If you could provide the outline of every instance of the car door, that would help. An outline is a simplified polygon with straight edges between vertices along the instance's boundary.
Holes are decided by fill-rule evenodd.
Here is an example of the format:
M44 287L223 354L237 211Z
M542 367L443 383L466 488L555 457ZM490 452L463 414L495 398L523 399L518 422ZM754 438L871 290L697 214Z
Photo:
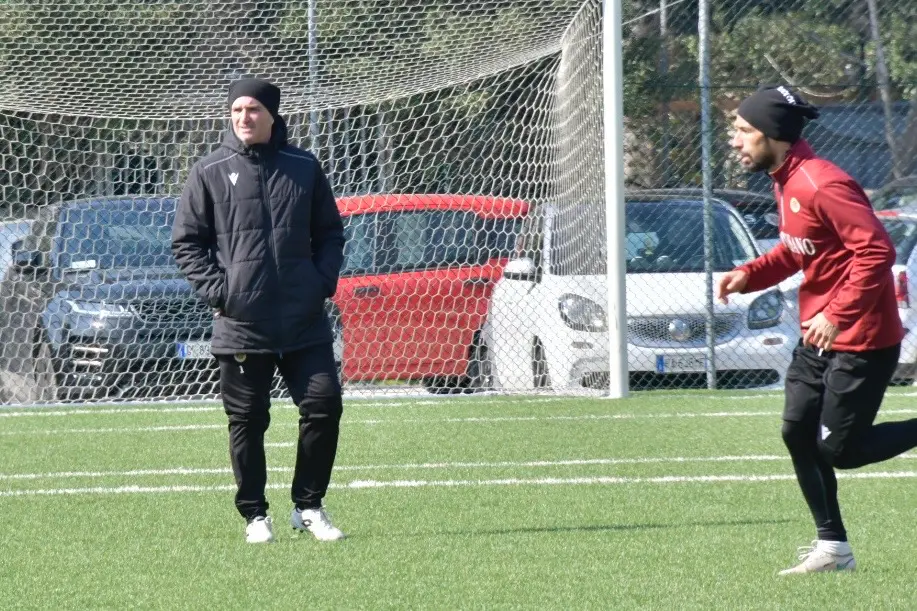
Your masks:
M385 279L379 275L378 213L363 213L343 216L345 239L344 257L337 291L333 299L340 320L342 376L346 381L370 380L381 376L383 372L379 361L386 347L380 345L377 323L384 325L386 321L375 318L385 316L382 300L382 289Z
M479 328L486 309L493 271L488 261L482 261L476 233L482 228L477 218L471 211L429 209L425 210L407 210L388 213L381 225L384 280L379 287L381 312L374 317L377 328L378 365L388 378L411 378L463 374L467 363L467 356L474 332Z

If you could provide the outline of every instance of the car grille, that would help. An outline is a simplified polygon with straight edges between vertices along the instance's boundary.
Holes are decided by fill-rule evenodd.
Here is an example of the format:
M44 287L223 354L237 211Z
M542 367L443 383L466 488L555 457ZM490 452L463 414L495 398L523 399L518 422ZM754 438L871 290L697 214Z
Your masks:
M655 348L680 348L701 347L706 345L706 320L704 316L691 315L687 316L674 315L662 317L636 317L628 319L628 342L635 346ZM714 322L715 343L719 344L733 339L738 333L742 319L740 315L732 314L715 315ZM671 324L677 320L682 321L688 327L688 339L680 340L674 339L669 329Z
M209 323L212 317L212 313L207 303L192 298L184 299L153 299L136 302L132 304L133 311L143 323L152 326L168 326Z

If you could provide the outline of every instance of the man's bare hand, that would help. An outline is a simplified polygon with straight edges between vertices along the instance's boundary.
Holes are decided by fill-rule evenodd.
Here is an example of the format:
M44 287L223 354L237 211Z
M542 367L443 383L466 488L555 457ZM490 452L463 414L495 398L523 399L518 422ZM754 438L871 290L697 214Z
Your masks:
M747 285L748 275L745 271L738 270L734 270L724 274L720 279L718 284L717 295L718 300L724 304L729 304L728 296L729 294L742 292Z
M802 328L806 330L803 339L803 345L810 345L825 351L831 350L834 341L839 333L839 329L825 317L823 313L818 313L817 315L801 324Z

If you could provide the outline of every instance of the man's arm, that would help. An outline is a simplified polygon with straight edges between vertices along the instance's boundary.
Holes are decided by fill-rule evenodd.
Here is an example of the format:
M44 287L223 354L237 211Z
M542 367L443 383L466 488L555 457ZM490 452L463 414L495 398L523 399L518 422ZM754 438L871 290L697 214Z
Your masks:
M857 185L844 182L835 182L820 188L815 197L816 212L825 224L833 230L853 256L847 280L823 313L830 322L842 330L851 326L870 305L874 298L869 296L890 279L891 270L896 258L895 247L884 227Z
M316 160L316 183L313 192L311 227L312 258L317 271L325 282L328 297L333 296L336 290L341 268L344 258L344 233L342 220L329 181Z
M796 260L783 242L779 242L771 251L738 268L746 273L748 279L743 292L756 292L776 285L798 272L800 268Z
M212 254L214 248L213 207L196 165L192 170L186 183L178 205L172 231L172 251L179 268L199 296L213 308L220 309L224 307L224 290L225 274L213 259Z

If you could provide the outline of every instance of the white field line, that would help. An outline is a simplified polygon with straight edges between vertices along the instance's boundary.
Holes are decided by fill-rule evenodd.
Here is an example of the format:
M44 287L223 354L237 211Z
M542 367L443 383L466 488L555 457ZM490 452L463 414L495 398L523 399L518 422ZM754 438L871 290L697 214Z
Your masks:
M348 471L413 470L524 468L584 466L720 463L765 462L782 462L789 461L788 455L738 455L734 456L695 457L653 457L585 459L517 461L416 463L363 465L339 465L334 468L335 472ZM75 471L36 473L20 473L0 474L0 481L34 480L43 479L86 479L118 477L165 476L227 475L232 473L229 467L202 468L176 467L167 469L147 469L116 471ZM292 474L292 468L277 467L266 469L272 473ZM897 458L910 459L917 459L917 454L903 454Z
M563 478L514 478L483 480L356 480L345 483L333 483L329 486L334 489L371 489L394 488L516 486L648 484L707 483L753 483L783 481L795 481L795 474L775 474L769 475L664 476L658 477L616 477L610 476ZM100 495L234 491L235 485L194 486L190 485L158 486L126 485L128 486L10 490L0 490L0 497L60 496L68 495ZM838 474L839 479L894 479L917 478L917 471L893 471L891 472L843 473ZM289 488L287 484L269 484L266 489L277 490Z
M223 408L217 399L199 402L189 401L192 405L183 406L177 401L173 403L159 402L146 403L135 406L109 406L105 404L59 405L43 405L26 408L13 406L0 406L0 418L31 417L61 417L94 414L117 414L223 412ZM414 398L407 396L395 396L386 399L354 397L344 394L345 410L355 408L430 407L447 408L468 403L477 405L498 404L527 404L554 403L586 399L603 400L608 398L601 395L564 395L521 398L517 396L488 394L483 396L470 395L462 397L438 398ZM773 390L750 394L735 394L725 391L705 394L671 393L652 396L652 400L657 402L688 399L722 401L742 401L780 398L783 390ZM271 409L293 410L297 408L290 401L276 401ZM917 397L917 391L887 394L886 399Z
M442 424L528 422L601 421L628 420L694 418L725 418L766 417L779 418L781 411L769 411L682 413L654 413L593 414L542 416L487 416L430 418L349 419L345 417L343 425L363 425ZM212 424L166 425L138 427L76 428L67 429L0 431L0 436L84 434L165 432L226 429L227 424ZM900 415L917 414L917 409L887 409L880 411L880 415ZM295 426L295 422L277 424L272 426L286 427Z
M71 406L65 409L38 407L23 409L6 408L0 407L0 418L47 417L60 417L94 415L124 415L159 413L165 414L174 413L196 413L223 412L223 406L211 405L144 407L108 407L95 405ZM461 405L461 401L452 400L386 401L350 401L345 398L345 411L352 408L433 407L450 407ZM555 403L572 399L568 397L550 397L545 398L493 400L485 399L477 401L474 405L485 405L497 403L524 404ZM298 408L293 404L285 401L272 404L271 409L293 410Z
M59 417L94 415L115 415L187 413L223 413L223 407L215 402L208 405L168 406L107 407L103 405L94 404L60 407L37 406L32 408L22 408L0 407L0 418ZM353 399L345 398L345 412L350 409L410 407L426 407L449 408L471 402L475 405L502 404L546 404L587 399L603 399L603 397L561 396L520 399L510 396L495 398L491 394L488 398L444 399L423 399L406 401L402 398L385 400ZM778 391L765 394L742 394L738 395L726 393L704 394L673 393L655 396L651 399L658 402L687 399L725 401L741 401L780 398L783 392ZM297 407L287 401L272 404L272 409L293 410ZM888 394L886 398L905 397L917 397L917 392Z

